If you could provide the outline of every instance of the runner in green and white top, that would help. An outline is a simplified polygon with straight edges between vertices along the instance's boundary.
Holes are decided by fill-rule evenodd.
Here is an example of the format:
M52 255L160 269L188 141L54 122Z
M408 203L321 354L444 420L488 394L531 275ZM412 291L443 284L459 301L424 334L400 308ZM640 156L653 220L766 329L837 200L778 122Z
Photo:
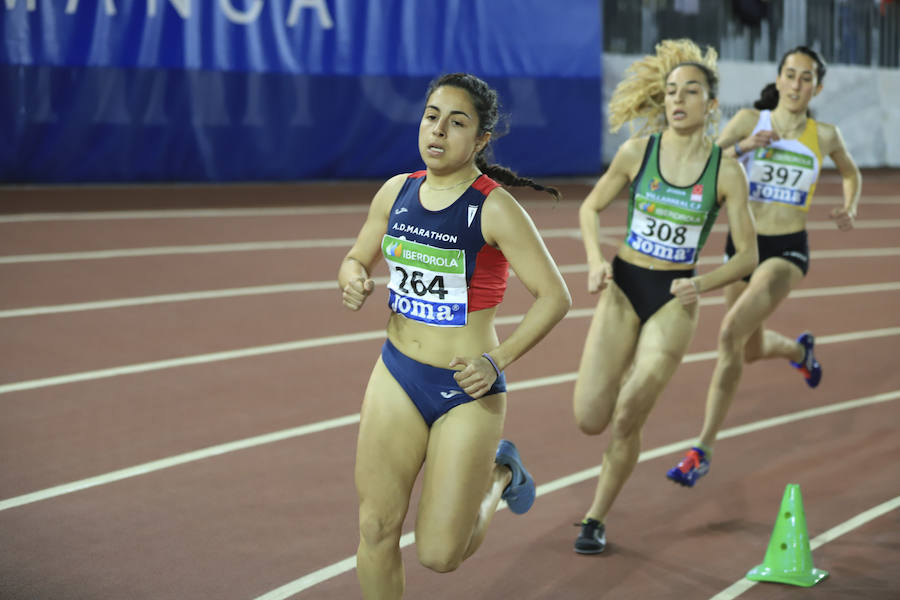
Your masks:
M721 149L713 144L706 166L697 182L686 186L676 186L669 183L662 176L659 169L659 158L660 134L652 134L647 147L647 159L633 186L629 202L626 243L629 247L651 257L687 266L694 265L718 214L719 208L716 183L719 170Z
M689 39L658 43L655 54L636 62L614 93L608 113L613 130L634 119L646 119L651 136L633 137L621 146L611 164L580 207L579 215L588 261L588 291L601 294L585 343L574 394L574 411L577 424L584 433L595 436L613 425L596 491L584 518L575 546L576 553L597 554L606 547L604 519L639 458L642 427L686 351L697 324L699 293L718 288L749 273L756 264L753 225L747 202L747 181L742 169L735 159L720 159L721 153L706 132L717 110L716 52L709 48L705 54ZM737 248L735 259L697 277L693 268L720 206L726 210ZM597 217L630 183L629 230L612 263L603 258Z

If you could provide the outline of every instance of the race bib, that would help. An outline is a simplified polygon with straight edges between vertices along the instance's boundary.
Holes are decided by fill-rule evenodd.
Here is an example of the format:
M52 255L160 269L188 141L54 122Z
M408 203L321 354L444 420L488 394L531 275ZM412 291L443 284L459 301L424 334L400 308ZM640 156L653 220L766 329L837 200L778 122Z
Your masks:
M437 326L459 327L466 325L468 296L465 267L465 251L460 249L442 249L385 234L382 243L382 251L390 269L389 294L389 305L391 310L410 319Z
M749 174L751 200L763 202L776 202L801 207L806 205L809 192L816 180L817 172L815 161L811 156L781 149L767 147L756 149Z
M630 232L626 242L631 248L654 258L675 263L693 264L696 260L697 248L705 219L704 213L648 202L636 202L632 215Z

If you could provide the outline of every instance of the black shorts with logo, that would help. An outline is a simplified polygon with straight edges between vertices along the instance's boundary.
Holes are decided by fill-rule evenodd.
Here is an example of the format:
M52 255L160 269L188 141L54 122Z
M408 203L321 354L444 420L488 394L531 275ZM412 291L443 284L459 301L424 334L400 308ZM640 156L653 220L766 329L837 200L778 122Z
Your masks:
M693 277L695 269L675 270L660 270L644 268L625 261L616 256L613 261L613 279L629 300L639 318L642 326L651 317L665 304L674 297L670 292L671 283L675 279Z
M806 229L795 233L780 235L757 235L759 265L769 258L778 257L797 265L805 276L809 269L809 256L808 235ZM726 261L732 257L736 252L730 232L729 232L726 240L725 257ZM743 281L750 281L749 274Z

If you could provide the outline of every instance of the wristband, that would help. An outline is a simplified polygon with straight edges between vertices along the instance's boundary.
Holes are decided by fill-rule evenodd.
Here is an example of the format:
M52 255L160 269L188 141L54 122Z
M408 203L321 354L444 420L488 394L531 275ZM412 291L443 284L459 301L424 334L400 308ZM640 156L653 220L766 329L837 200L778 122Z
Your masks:
M734 146L735 155L736 157L740 157L743 153L740 149L738 141Z
M490 355L487 353L483 353L482 356L488 360L494 369L498 378L500 377L500 371L497 365Z

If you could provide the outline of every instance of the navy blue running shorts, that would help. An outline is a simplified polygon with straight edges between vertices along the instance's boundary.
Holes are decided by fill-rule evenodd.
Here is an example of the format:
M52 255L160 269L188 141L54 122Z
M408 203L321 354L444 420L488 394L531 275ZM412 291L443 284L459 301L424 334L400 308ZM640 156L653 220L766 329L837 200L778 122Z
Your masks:
M421 363L401 353L390 341L386 340L382 348L381 357L388 370L401 386L413 402L429 427L439 418L454 407L475 400L460 388L453 376L456 371L437 367ZM501 372L494 384L485 395L507 392L505 374Z

